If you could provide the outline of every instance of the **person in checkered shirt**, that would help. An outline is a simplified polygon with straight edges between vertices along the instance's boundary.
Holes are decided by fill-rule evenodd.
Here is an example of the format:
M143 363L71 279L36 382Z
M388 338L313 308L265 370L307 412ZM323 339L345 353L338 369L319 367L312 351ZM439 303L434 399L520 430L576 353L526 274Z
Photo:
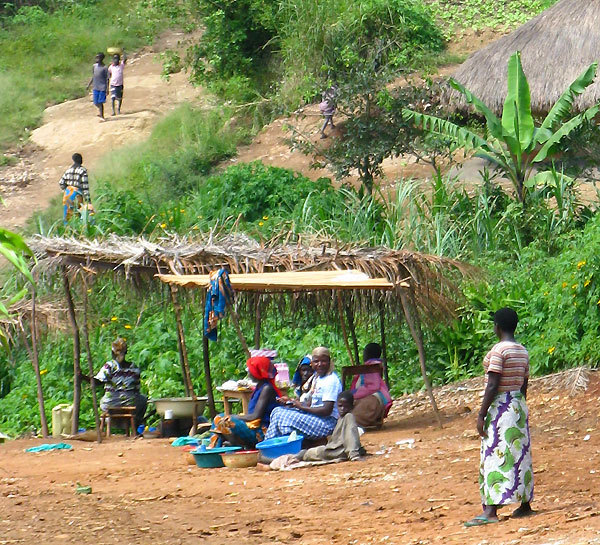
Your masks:
M81 165L83 162L82 155L78 153L74 153L72 157L73 162L72 166L67 169L59 181L59 185L63 193L63 220L65 224L72 216L74 211L78 211L84 201L89 204L90 200L89 183L87 169Z

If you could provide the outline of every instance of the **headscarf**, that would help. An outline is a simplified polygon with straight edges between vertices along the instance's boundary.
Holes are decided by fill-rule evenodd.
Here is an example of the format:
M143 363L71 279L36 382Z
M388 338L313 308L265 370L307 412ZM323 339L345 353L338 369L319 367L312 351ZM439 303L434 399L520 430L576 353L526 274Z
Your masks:
M258 378L258 379L267 381L274 389L277 395L281 397L282 393L275 383L276 370L270 358L263 356L256 356L248 359L246 365L249 373L254 377Z
M332 373L334 370L334 363L331 357L330 351L327 347L319 346L313 350L312 355L312 361L317 357L322 356L327 356L330 360L330 366L328 370L327 375Z
M310 355L305 355L300 361L297 366L294 374L292 380L292 384L298 387L302 387L302 379L300 371L301 367L305 365L311 366L312 359Z
M113 353L115 354L120 353L127 352L127 344L125 339L120 337L119 337L112 343L111 348Z

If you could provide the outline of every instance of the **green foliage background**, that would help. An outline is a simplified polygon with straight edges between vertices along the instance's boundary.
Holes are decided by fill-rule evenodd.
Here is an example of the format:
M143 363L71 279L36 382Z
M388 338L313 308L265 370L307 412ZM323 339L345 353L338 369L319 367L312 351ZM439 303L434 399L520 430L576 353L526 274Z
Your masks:
M486 176L480 189L467 193L450 179L437 176L428 191L412 180L399 180L393 198L360 196L351 186L335 189L327 179L312 182L298 173L254 163L219 168L251 134L255 114L226 105L210 111L183 105L157 125L149 142L111 154L110 162L96 169L92 192L99 211L93 224L75 220L64 230L58 204L37 218L30 229L44 233L84 236L143 235L154 240L171 233L186 235L208 231L241 232L260 241L282 233L294 240L301 234L314 234L365 245L386 245L463 259L482 267L477 279L463 282L457 318L425 328L429 370L436 385L480 373L481 358L494 341L488 311L507 304L517 308L521 317L520 338L530 349L533 373L544 373L584 363L597 366L600 287L596 278L600 225L595 209L581 206L572 186L557 188L559 195L537 190L525 210ZM372 1L351 4L343 0L280 2L246 0L222 4L233 12L229 20L202 13L214 50L207 50L211 85L227 97L242 101L272 92L285 105L310 100L333 73L362 62L360 44L371 39L386 10L412 25L398 33L397 69L428 66L442 46L440 17L461 11L454 2ZM203 6L162 0L146 0L126 5L91 1L52 5L53 13L27 7L4 18L0 57L6 68L0 72L0 112L7 94L19 85L17 107L0 119L6 126L7 142L37 121L44 104L80 94L80 78L95 51L118 38L128 48L152 38L159 26L197 16ZM173 317L164 287L113 282L102 276L91 288L91 352L96 369L108 358L110 342L117 335L128 337L131 359L142 368L143 389L152 397L183 394ZM288 303L276 302L265 310L262 345L276 347L290 366L319 343L332 347L338 367L348 363L336 314L293 315ZM10 356L0 356L0 430L14 434L39 426L33 372L26 353L18 344ZM43 335L40 357L48 413L54 405L72 399L72 347L69 331L61 321ZM395 395L422 387L416 351L398 309L389 308L387 320L392 390ZM219 342L210 346L215 383L244 375L243 354L228 319L221 324ZM184 316L195 385L203 392L199 325L202 317L200 294L187 293ZM378 338L377 320L371 315L357 315L357 334L360 345ZM506 3L516 9L512 17L529 17L550 2L523 1ZM481 24L499 24L491 12L465 1L460 9L479 14ZM63 297L56 278L48 277L40 296L52 300ZM84 388L82 426L92 424L89 392ZM253 334L252 308L240 314L247 339ZM32 75L17 83L24 54L31 61ZM78 30L59 47L62 26ZM3 285L7 291L19 286L13 278ZM97 27L108 30L106 35L87 32ZM23 36L23 50L11 45ZM293 35L306 37L304 49ZM64 77L39 77L48 71ZM281 24L282 12L288 13L286 27ZM358 16L371 24L357 25Z

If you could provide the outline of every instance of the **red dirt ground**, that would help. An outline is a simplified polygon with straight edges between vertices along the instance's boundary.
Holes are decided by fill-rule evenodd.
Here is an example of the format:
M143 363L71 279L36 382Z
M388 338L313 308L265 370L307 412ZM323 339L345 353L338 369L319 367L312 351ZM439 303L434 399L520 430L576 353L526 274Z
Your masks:
M518 520L505 519L511 509L503 509L501 523L467 530L461 523L479 512L477 471L479 443L474 428L482 380L447 387L438 396L444 415L444 429L437 428L423 393L401 398L383 430L365 434L362 441L372 455L363 461L301 469L290 472L262 472L256 469L202 469L187 465L183 453L165 439L135 440L115 438L101 445L71 441L73 450L28 455L22 449L44 442L40 439L12 441L0 446L0 545L17 543L140 544L210 544L240 543L356 544L522 544L543 545L600 543L600 431L599 427L600 373L592 373L587 391L570 398L564 389L549 386L545 379L535 380L529 390L536 489L535 516ZM92 485L93 493L85 496L75 494L75 482ZM396 442L410 438L416 439L412 450Z

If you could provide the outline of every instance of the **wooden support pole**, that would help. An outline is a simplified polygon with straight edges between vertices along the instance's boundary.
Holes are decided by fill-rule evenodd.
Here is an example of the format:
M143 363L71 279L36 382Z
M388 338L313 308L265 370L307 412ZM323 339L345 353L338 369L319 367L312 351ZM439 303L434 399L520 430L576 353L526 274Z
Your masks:
M193 387L192 386L187 357L187 348L185 344L182 321L181 320L181 308L177 298L177 289L173 284L169 285L172 304L176 321L177 329L178 350L186 397L192 396Z
M85 273L82 274L83 292L83 332L88 365L89 379L92 397L92 401L98 444L102 443L102 431L101 429L96 388L94 377L94 369L89 338L88 313L88 287Z
M203 358L205 379L208 401L210 415L212 420L216 415L216 410L213 391L211 373L210 369L209 346L208 338L204 335L204 331L202 336L203 342Z
M254 349L260 349L261 331L261 324L262 320L261 311L261 295L256 293L255 297L256 301L255 302L255 317L254 340Z
M383 299L379 299L379 313L380 333L380 337L382 352L382 356L384 375L384 379L389 390L390 384L388 370L388 363L387 348L385 326L385 309Z
M409 327L412 336L417 346L422 377L436 417L440 428L444 428L433 392L431 384L427 375L425 353L421 329L417 317L413 316L413 312L414 304L403 291L400 291L402 304L407 323Z
M198 419L196 400L197 398L193 386L189 364L188 354L183 325L181 318L181 307L177 295L177 289L174 285L170 285L170 289L177 326L180 361L182 366L184 378L184 382L186 386L186 395L191 396L193 403L192 416L193 420L192 427L190 431L190 435L196 435Z
M250 358L250 351L248 345L244 336L239 322L239 318L232 302L229 308L233 324L245 354L247 358Z
M45 411L45 407L41 377L39 363L39 359L37 341L36 305L36 290L33 286L32 291L31 327L32 351L31 349L32 363L36 377L37 391L37 395L42 432L43 437L46 438L49 436L48 425Z
M357 362L357 365L360 364L360 356L358 342L355 328L354 315L351 304L347 302L345 306L346 313L348 321L348 325L350 330L350 334L352 339L355 357L355 361Z
M71 435L77 435L79 427L79 419L81 396L81 379L80 356L80 337L79 330L76 319L75 309L68 279L66 268L63 264L62 269L62 276L63 284L69 317L73 334L74 380L72 423Z
M349 357L351 365L357 365L353 358L353 354L350 346L346 329L344 317L343 308L341 297L339 291L336 291L336 295L338 307L340 321L344 340L345 344Z

